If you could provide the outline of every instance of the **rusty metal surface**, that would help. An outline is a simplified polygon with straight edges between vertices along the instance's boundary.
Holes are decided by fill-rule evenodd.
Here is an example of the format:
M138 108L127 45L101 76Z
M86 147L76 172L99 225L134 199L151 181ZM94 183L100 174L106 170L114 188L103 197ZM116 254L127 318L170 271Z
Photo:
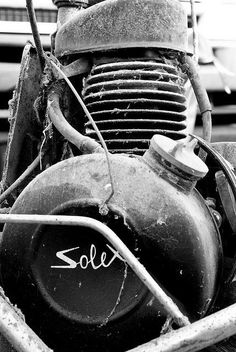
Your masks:
M123 48L132 48L136 47L153 48L166 48L185 52L187 45L187 17L183 8L179 1L175 0L107 0L78 13L60 28L57 34L55 44L55 52L56 56L60 56L68 54L95 51L100 51Z
M10 123L10 129L8 138L8 142L2 180L3 186L12 184L14 181L24 169L24 163L25 161L27 166L27 159L31 157L28 161L29 163L34 159L34 155L31 156L32 149L29 148L31 138L37 135L37 124L35 121L35 115L33 105L39 91L41 71L36 52L30 43L28 43L25 48L23 54L19 79L12 101L10 103L10 110L11 114ZM27 156L23 150L26 145L28 146ZM24 153L24 158L20 159L21 153Z
M213 148L219 152L224 158L232 164L235 169L236 167L236 142L217 142L211 144Z
M3 352L16 352L16 351L3 336L3 335L0 334L0 351Z
M73 17L78 11L88 7L89 0L53 0L53 3L58 7L57 22L57 29L58 29L65 23Z
M11 304L9 300L5 295L1 287L0 290L0 331L4 338L1 335L0 342L1 352L8 352L12 351L23 352L54 352L47 347L44 343L30 328L25 322L23 314L15 307ZM9 340L9 344L7 343L5 339Z
M77 209L77 215L85 215L94 217L110 225L117 216L121 218L120 236L127 235L126 240L134 239L130 229L135 229L136 247L142 251L137 253L152 275L174 296L183 303L190 316L197 318L204 314L214 298L217 288L220 271L221 246L218 233L209 211L200 195L195 191L188 195L161 178L144 163L137 158L118 155L111 157L112 172L114 177L115 193L109 204L110 210L106 216L99 213L99 206L106 198L109 191L109 178L106 161L104 155L90 155L70 159L55 165L38 176L21 194L12 210L13 213L32 213L43 214L50 213L73 214L73 209ZM57 311L48 310L48 299L57 300L52 291L46 293L46 304L39 292L44 296L43 291L36 289L37 284L50 277L46 268L44 280L39 271L35 271L28 260L34 252L35 258L31 264L37 266L45 265L47 258L55 256L57 241L57 229L39 228L35 225L22 224L18 226L9 223L4 231L1 255L3 280L10 293L14 296L14 288L18 281L24 283L19 286L21 293L13 299L25 307L24 314L29 315L36 330L38 316L43 326L47 316L47 334L55 338L54 327L56 323L59 331L70 332L71 339L85 349L93 346L93 351L99 344L99 351L107 345L111 349L120 351L122 345L134 340L136 345L157 335L158 317L158 307L149 296L145 296L139 284L131 285L137 290L135 298L130 301L121 300L118 311L124 317L120 320L115 314L111 323L102 324L105 312L99 313L101 308L97 308L96 315L89 318L98 320L99 314L103 317L99 326L84 323L82 318L77 315L77 323L69 320L70 312L66 318ZM63 250L63 237L67 242L65 248L75 247L79 245L76 234L71 229L69 232L76 242L71 243L67 228L60 236L61 248ZM93 275L89 271L86 280L90 280L90 291L93 286ZM38 239L39 252L34 250L32 239ZM66 295L70 297L69 283L74 282L77 276L66 284ZM27 294L32 298L36 305L29 308ZM97 271L95 289L98 283L104 282ZM93 291L85 295L92 305ZM126 315L122 308L125 303L129 313ZM89 247L85 239L80 248ZM84 311L81 300L77 306ZM95 300L100 300L100 295L94 294ZM60 287L59 297L63 293L63 287ZM129 279L124 287L129 287ZM56 335L56 340L60 341L60 336ZM33 252L28 252L27 248L31 248ZM9 255L12 263L9 267ZM73 290L82 290L74 287ZM85 274L80 271L80 276ZM83 288L82 292L88 292ZM81 296L76 294L79 300ZM67 303L71 304L67 297Z

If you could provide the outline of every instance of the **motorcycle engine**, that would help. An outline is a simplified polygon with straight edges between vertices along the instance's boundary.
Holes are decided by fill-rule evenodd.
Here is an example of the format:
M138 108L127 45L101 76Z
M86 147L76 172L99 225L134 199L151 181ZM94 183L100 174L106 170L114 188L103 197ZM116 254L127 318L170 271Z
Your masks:
M187 17L179 0L139 0L69 1L53 0L58 7L58 30L54 39L54 53L61 66L68 68L70 80L81 95L104 139L109 151L110 171L105 153L97 151L95 147L85 154L76 148L71 139L55 124L54 133L64 135L72 156L50 164L26 186L12 206L11 214L53 214L94 218L114 231L188 317L193 322L208 313L217 296L222 270L222 245L218 226L211 210L195 186L209 172L206 165L194 152L194 147L188 138L189 122L186 110L185 84L187 80L180 63L182 55L186 53L187 39ZM20 223L5 225L1 245L1 271L3 287L10 299L23 311L27 322L46 343L56 351L125 351L158 336L167 317L162 310L158 301L136 275L116 249L91 226L75 226ZM86 121L84 114L74 97L59 77L48 96L48 108L46 117L54 121L54 117L64 115L75 130L83 134L89 141L93 139L99 142L91 121ZM53 114L49 107L57 101Z

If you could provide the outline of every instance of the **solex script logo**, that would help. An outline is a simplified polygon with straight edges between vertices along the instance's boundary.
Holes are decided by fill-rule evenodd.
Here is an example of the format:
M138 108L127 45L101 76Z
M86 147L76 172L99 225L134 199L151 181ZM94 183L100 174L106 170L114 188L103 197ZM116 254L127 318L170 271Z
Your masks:
M111 258L109 253L103 251L100 256L97 253L97 249L95 245L91 244L88 256L83 254L78 256L78 262L72 259L67 255L75 251L79 252L80 246L67 249L56 252L56 257L63 261L65 265L52 265L51 268L56 269L75 269L79 267L84 270L91 266L94 271L102 267L107 268L117 259L125 263L125 260L121 257L117 251L107 244L106 245L109 251L113 254Z

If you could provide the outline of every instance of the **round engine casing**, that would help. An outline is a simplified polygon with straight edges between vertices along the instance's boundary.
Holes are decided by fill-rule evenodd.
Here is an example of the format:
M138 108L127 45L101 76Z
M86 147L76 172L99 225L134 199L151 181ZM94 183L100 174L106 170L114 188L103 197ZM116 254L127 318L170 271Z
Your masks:
M110 180L105 156L101 154L94 154L69 159L52 166L34 179L19 196L12 209L12 213L39 214L60 214L81 215L96 218L114 230L146 267L153 276L182 307L192 321L202 317L208 310L216 295L221 269L221 243L218 231L210 212L202 198L196 190L187 193L161 177L140 158L117 154L110 156L115 193L109 202L107 212L101 206L110 194ZM30 224L5 224L1 247L1 271L4 289L11 300L24 311L27 321L40 336L56 351L109 351L124 351L157 336L165 319L157 302L113 248L97 233L87 228Z

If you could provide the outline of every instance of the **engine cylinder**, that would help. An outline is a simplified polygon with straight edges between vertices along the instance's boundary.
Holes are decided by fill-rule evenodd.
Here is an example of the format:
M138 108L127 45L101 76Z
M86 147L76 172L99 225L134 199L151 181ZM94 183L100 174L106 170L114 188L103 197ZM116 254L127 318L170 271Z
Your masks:
M83 92L83 97L107 144L110 152L115 153L120 152L142 154L148 149L148 142L155 133L163 134L176 140L186 137L186 125L184 87L183 75L179 68L179 57L185 53L187 48L187 16L180 2L176 0L114 0L99 2L85 10L74 15L58 30L55 42L55 53L57 57L72 60L79 55L84 55L92 59L94 65L90 74L85 80L85 86ZM96 139L96 135L89 122L85 125L86 135Z
M103 136L110 152L122 152L143 154L148 149L149 141L154 133L163 134L176 140L177 139L185 138L186 122L185 110L184 81L181 77L177 68L172 64L143 60L134 60L130 61L125 61L99 64L93 67L90 75L86 80L83 96L86 104ZM86 125L86 132L89 137L96 138L96 134L89 122Z

